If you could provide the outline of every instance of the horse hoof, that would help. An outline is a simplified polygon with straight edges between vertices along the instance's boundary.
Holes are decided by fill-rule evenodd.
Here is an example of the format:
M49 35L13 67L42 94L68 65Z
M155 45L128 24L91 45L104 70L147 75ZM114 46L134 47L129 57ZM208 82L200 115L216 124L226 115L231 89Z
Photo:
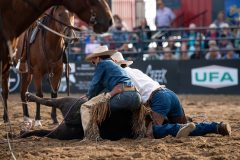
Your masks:
M24 123L23 121L24 124L21 129L25 131L27 131L31 129L32 127L32 119L31 119L28 117L24 116Z
M34 128L38 129L42 128L42 125L40 120L36 120L35 123Z
M4 119L4 123L8 123L10 121L8 119Z

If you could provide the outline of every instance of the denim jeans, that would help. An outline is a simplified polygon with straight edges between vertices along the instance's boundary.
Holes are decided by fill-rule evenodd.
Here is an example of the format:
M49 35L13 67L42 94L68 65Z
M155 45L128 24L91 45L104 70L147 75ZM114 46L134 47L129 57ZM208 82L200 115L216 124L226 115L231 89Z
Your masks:
M150 106L152 110L160 114L166 118L175 118L180 117L184 115L184 112L179 100L176 94L172 91L166 88L165 88L156 92L153 96L150 102Z
M120 93L116 95L110 99L110 109L111 111L126 110L134 111L135 110L140 109L141 102L141 98L139 93L136 91L127 91Z
M158 139L158 138L162 138L167 136L170 135L174 137L175 137L180 129L183 125L181 124L163 124L165 125L161 125L153 126L153 133L154 137ZM218 134L217 127L219 123L215 122L203 122L201 123L195 123L196 127L190 134L190 136L202 136L211 133L213 133Z

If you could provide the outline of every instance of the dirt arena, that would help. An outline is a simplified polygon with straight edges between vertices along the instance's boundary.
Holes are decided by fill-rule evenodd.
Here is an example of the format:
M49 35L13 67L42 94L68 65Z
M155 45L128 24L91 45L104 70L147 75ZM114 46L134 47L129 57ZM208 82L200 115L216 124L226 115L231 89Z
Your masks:
M80 140L62 141L50 139L48 138L38 139L34 137L13 143L12 148L17 159L45 160L48 159L68 159L72 160L77 159L96 159L100 160L105 159L140 159L144 160L149 159L185 159L189 160L196 159L214 159L218 160L223 159L240 159L240 96L214 95L209 96L195 95L179 95L180 99L185 109L186 114L193 117L193 120L197 122L206 121L228 121L232 127L232 137L224 137L217 135L207 135L203 137L193 137L177 139L170 136L162 139L150 139L134 140L124 139L117 141L89 142L81 142ZM22 122L22 110L20 102L19 104L20 99L18 95L10 95L9 102L9 106L10 118L12 122L14 130L17 134L20 130L20 122ZM1 117L0 126L0 160L12 159L7 144L4 138L5 133L5 126L2 122L2 118ZM50 109L45 107L42 111L42 116L44 128L52 128L50 117ZM35 108L32 102L30 114L34 115ZM0 112L2 117L3 110L1 104Z

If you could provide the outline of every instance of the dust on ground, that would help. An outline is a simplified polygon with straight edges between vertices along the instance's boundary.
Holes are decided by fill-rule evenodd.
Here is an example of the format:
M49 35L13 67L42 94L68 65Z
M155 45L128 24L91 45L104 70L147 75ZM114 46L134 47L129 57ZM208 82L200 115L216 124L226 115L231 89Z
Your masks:
M186 114L192 117L194 121L198 122L207 121L224 121L229 122L232 128L232 137L224 137L219 135L211 134L199 137L192 137L177 139L170 136L160 139L146 139L136 140L124 139L117 141L111 141L107 140L99 142L85 142L78 140L61 141L48 138L44 138L40 139L33 137L14 142L12 145L14 153L17 159L32 159L36 160L57 159L68 159L72 160L79 159L132 159L154 159L173 159L171 160L184 159L190 160L199 159L240 159L240 96L220 95L180 95L179 97L184 107ZM20 125L23 120L22 115L22 110L19 95L9 95L9 113L14 132L20 132ZM1 119L0 124L0 160L11 159L11 155L7 144L4 135L6 135L5 126ZM43 106L41 112L43 128L49 129L55 127L51 124L50 113L51 109ZM35 113L35 107L34 103L30 103L30 116L33 117ZM3 109L1 104L0 112L2 117ZM62 118L58 111L58 117L61 122ZM72 95L76 97L80 95Z

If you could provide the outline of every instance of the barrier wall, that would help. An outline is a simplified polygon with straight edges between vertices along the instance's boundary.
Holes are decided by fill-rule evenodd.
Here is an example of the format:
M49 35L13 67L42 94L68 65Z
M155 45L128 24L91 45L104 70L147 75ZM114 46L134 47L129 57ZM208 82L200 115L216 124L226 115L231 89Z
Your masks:
M175 61L135 61L131 67L140 69L145 73L161 84L167 85L166 86L177 93L192 94L240 94L240 85L239 83L240 75L239 71L240 67L240 60L215 60L211 61L203 60L176 61ZM83 62L77 63L71 63L72 69L70 76L71 93L86 93L93 74L95 69L95 66L91 64ZM13 71L11 71L10 86L10 92L19 92L20 80L20 76ZM66 92L66 82L63 76L59 90L61 92ZM46 79L43 84L43 89L45 92L49 91L49 87ZM29 90L33 91L34 88L32 84Z

